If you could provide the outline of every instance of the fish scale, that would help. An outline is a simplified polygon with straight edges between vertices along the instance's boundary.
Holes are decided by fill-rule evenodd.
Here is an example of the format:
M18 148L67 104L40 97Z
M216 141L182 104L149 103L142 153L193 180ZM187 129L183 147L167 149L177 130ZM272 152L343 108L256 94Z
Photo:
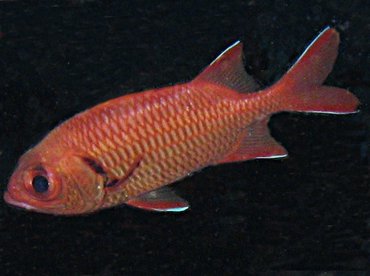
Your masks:
M321 85L333 67L340 38L335 30L327 28L310 45L299 59L277 83L263 90L258 91L258 84L245 72L242 60L242 44L238 42L231 46L218 57L193 80L187 83L131 94L107 101L83 112L66 121L52 131L37 145L23 156L9 182L8 190L4 195L6 202L21 207L47 213L68 215L86 213L124 203L142 209L158 211L182 211L190 207L188 203L164 187L206 166L262 158L278 158L287 156L286 150L269 135L268 121L272 113L287 111L314 112L345 114L355 112L359 101L347 90Z
M146 139L142 139L139 144L140 148L144 148L143 144L149 144L149 155L144 155L140 167L122 187L122 191L117 190L113 195L113 193L106 199L113 205L117 203L112 199L121 200L121 197L117 197L116 193L122 194L126 197L131 197L136 195L143 186L149 189L154 189L165 181L168 183L179 178L186 176L190 167L203 167L205 162L209 161L215 154L211 149L215 149L222 154L228 150L221 144L228 132L218 126L222 120L217 120L223 116L214 108L208 111L203 101L204 109L204 113L198 112L197 116L192 116L198 120L185 120L180 116L187 112L184 107L189 105L189 101L185 102L184 97L177 96L165 102L161 98L157 99L153 106L161 105L160 111L167 116L161 119L172 122L171 131L168 133L162 131L162 128L156 129L155 136L148 135ZM157 171L156 167L158 163L163 165L161 173L157 175L147 172ZM178 106L183 108L174 113L174 105ZM133 115L140 112L138 107L133 110ZM140 132L141 127L135 127L132 131ZM185 132L185 125L191 129L190 133ZM160 140L168 140L166 144L161 145ZM191 138L191 133L200 133ZM186 156L189 156L188 162L184 162ZM143 152L139 152L136 154L148 154ZM235 129L231 124L229 129ZM198 158L193 158L194 152ZM198 109L202 101L198 102ZM143 127L145 133L145 127L151 127L147 125ZM143 116L147 115L144 109ZM152 144L153 139L158 140ZM202 96L198 91L194 92ZM173 114L171 118L167 115ZM226 140L227 145L231 144ZM111 151L116 152L117 148ZM225 132L221 136L220 132ZM173 99L178 98L175 102ZM199 125L194 123L197 121ZM203 124L206 127L202 128ZM190 105L197 105L195 103ZM128 159L132 158L132 155Z
M230 145L230 142L224 139L226 135L222 135L216 132L217 130L221 130L224 132L230 132L217 127L217 120L210 120L210 115L205 112L199 121L201 126L205 123L206 127L203 129L199 128L198 131L201 130L198 135L192 137L184 133L181 126L174 131L174 138L182 136L180 133L183 133L183 137L176 143L169 144L163 148L163 158L153 158L158 159L151 163L154 164L164 162L164 167L168 168L169 177L158 178L156 181L147 181L145 177L145 168L143 168L143 173L139 169L137 173L142 173L141 181L143 181L143 185L147 185L149 189L154 189L165 181L165 183L168 183L183 177L186 176L190 168L198 169L204 166L214 158L215 153L223 154L228 151L223 144ZM134 188L137 184L134 177L130 179L124 187L126 193L129 197L137 195L138 191ZM160 147L153 149L153 156L159 155L162 150ZM197 132L196 124L192 124L193 132ZM195 153L199 158L193 158ZM234 129L232 125L230 125L230 129ZM212 133L212 127L216 131ZM230 133L226 136L232 137Z

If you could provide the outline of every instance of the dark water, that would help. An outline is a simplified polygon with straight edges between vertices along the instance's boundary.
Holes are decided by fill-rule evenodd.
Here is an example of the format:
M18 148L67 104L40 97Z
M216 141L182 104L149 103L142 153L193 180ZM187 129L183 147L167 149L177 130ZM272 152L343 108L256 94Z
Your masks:
M367 1L210 1L201 5L190 1L179 5L171 1L154 4L150 1L114 1L108 6L99 1L74 0L33 6L27 6L16 1L0 1L0 167L0 183L3 190L19 156L57 124L75 113L105 100L133 91L189 80L225 48L237 39L244 40L247 70L266 86L279 78L313 37L329 23L340 31L342 40L338 61L326 83L348 88L362 100L361 113L348 116L281 114L274 116L270 123L273 135L284 144L290 154L288 159L251 161L208 168L175 185L178 192L191 203L191 210L182 214L164 214L148 213L126 207L115 208L88 216L67 218L30 213L12 208L0 202L0 274L88 274L117 275L153 273L232 274L271 270L370 270L370 229L369 140L370 132L369 7Z

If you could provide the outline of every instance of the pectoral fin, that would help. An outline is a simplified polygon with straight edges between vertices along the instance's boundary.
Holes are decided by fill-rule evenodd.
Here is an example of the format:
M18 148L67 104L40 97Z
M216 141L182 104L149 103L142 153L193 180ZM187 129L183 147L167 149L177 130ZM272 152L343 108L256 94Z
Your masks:
M125 203L131 206L142 209L151 211L168 212L181 212L187 210L189 206L188 202L178 196L170 189L165 187L146 193L138 197L132 199Z

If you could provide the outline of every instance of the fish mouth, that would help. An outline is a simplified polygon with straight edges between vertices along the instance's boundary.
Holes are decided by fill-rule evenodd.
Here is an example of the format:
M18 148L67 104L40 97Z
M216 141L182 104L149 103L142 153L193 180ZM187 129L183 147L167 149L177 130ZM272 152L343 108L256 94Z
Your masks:
M54 210L58 210L58 208L62 208L64 206L62 205L56 205L51 208L49 207L36 207L30 204L26 203L20 199L16 198L16 196L9 191L5 191L3 197L5 202L13 207L19 208L24 210L47 214L59 214ZM62 214L64 213L59 213Z
M4 198L5 202L13 206L23 208L29 210L36 210L36 208L28 204L21 201L16 200L8 191L5 191L4 194Z

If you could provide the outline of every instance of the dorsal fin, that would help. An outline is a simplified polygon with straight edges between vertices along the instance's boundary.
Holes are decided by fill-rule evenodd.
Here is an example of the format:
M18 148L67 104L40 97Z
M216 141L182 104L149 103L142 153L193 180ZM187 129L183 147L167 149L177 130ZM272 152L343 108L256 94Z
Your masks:
M207 67L193 80L195 81L199 80L211 82L217 84L226 86L232 89L242 93L251 92L255 92L259 86L256 82L251 76L246 73L243 62L243 44L239 41L237 41L223 52Z

